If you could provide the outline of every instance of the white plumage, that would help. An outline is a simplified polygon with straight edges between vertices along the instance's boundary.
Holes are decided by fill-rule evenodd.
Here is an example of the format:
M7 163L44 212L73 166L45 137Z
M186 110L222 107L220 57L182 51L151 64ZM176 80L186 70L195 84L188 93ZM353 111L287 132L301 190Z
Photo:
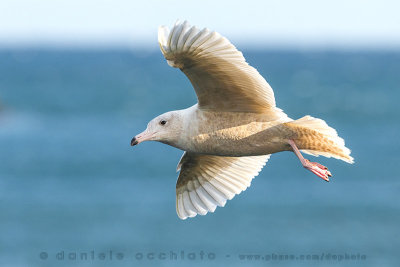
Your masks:
M239 111L258 112L266 109L270 107L275 107L275 100L273 90L263 77L253 67L249 66L241 52L236 49L226 38L215 32L207 29L200 30L194 26L190 27L186 21L182 23L177 22L170 32L167 27L161 26L158 35L160 48L169 65L176 68L180 68L188 77L191 81L196 91L199 102L199 106L203 108L220 109L234 111ZM250 85L253 90L248 90Z
M151 120L146 130L132 139L131 144L135 145L143 141L151 140L163 142L185 151L177 167L180 172L176 186L176 208L179 218L183 219L214 212L217 206L223 207L226 202L250 186L252 180L260 172L272 153L289 150L295 152L304 167L325 180L329 181L330 172L322 165L310 162L302 157L300 150L310 154L336 158L352 163L353 159L350 155L350 151L334 129L330 127L322 120L307 116L297 120L292 120L280 109L276 107L273 90L264 78L246 62L242 54L224 37L213 31L192 27L185 21L176 23L171 30L163 26L159 28L158 37L160 48L169 65L179 69L188 77L194 88L199 102L188 109L168 112Z
M270 157L269 155L248 157L224 157L195 154L186 152L183 156L178 165L181 171L177 183L177 214L182 220L188 217L192 217L198 214L204 215L209 211L213 212L217 206L223 207L226 203L226 201L232 199L235 195L240 193L250 186L252 180L261 170Z

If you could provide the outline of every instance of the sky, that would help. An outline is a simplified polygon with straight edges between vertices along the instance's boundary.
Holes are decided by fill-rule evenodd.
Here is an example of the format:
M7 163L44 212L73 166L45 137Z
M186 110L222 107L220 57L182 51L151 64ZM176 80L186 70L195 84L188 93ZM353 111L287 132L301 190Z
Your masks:
M262 47L333 47L400 48L400 1L396 0L337 0L333 1L315 0L267 0L263 1L247 0L236 1L220 0L177 1L173 0L154 1L118 0L0 0L0 46L72 46L98 46L157 47L157 29L160 24L172 26L177 19L188 20L190 24L215 30L227 37L234 43L238 43Z

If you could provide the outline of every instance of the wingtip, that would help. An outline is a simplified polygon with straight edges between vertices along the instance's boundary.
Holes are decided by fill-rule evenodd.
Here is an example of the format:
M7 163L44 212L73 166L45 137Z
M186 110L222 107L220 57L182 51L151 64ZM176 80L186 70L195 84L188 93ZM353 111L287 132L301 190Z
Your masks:
M181 20L179 19L178 18L175 22L174 27L175 27L180 24L182 24Z
M158 41L161 49L163 53L165 53L167 48L167 43L170 30L169 29L167 26L161 25L158 29Z
M181 215L178 211L177 213L178 217L180 220L185 220L189 217Z

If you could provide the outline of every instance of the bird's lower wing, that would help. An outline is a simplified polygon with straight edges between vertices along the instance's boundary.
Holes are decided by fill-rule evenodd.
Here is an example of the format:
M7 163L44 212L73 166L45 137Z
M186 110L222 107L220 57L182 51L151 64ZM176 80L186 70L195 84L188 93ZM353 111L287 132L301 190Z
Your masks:
M226 157L207 155L185 152L182 157L178 165L179 175L176 186L176 208L179 218L184 219L198 215L196 214L204 215L208 212L214 212L217 206L223 207L228 199L232 199L235 195L245 190L249 187L253 178L258 174L269 159L270 155L242 157Z

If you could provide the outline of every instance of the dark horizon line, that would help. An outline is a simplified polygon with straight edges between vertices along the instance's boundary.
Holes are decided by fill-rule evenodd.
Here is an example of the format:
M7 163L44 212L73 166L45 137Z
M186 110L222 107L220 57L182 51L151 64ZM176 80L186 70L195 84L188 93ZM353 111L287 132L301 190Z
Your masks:
M158 46L148 46L140 45L136 46L122 45L51 45L47 44L13 45L5 45L0 43L0 52L13 51L20 52L33 51L39 52L42 51L67 52L80 51L91 52L124 51L151 53L159 52ZM242 44L235 47L242 51L253 51L258 52L266 51L299 52L372 52L381 53L383 52L400 53L400 46L387 46L383 47L371 46L309 46L283 45L267 45L269 46Z

